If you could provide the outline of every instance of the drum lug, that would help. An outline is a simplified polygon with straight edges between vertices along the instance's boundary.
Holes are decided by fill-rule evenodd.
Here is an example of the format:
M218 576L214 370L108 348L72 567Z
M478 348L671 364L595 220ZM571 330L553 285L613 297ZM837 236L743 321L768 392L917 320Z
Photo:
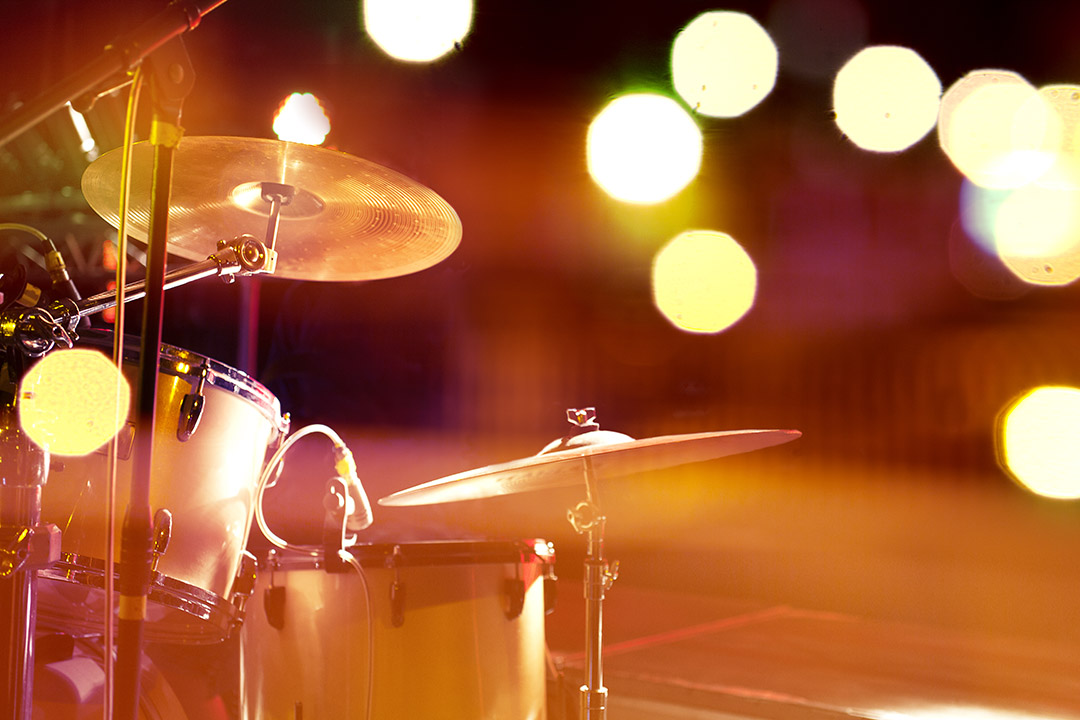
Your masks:
M198 372L198 382L191 392L183 397L178 420L177 437L181 442L185 442L191 438L197 429L200 422L205 405L204 386L210 370L205 358Z
M555 611L557 600L557 577L555 573L553 564L546 564L543 573L544 615L550 615Z
M396 580L390 585L391 621L392 627L402 627L405 620L405 605L406 589L403 583Z
M265 591L263 600L264 604L264 609L268 624L278 630L283 630L285 622L286 587L271 586Z
M389 594L391 613L391 623L394 628L403 626L405 619L406 586L401 582L399 564L403 555L399 545L395 545L391 556L387 558L386 565L394 570L394 579L389 588Z
M246 604L255 589L257 577L257 560L253 554L245 550L241 554L240 563L233 583L231 600L237 611L237 615L234 625L239 626L242 622L246 613Z
M156 511L154 516L153 523L152 561L151 572L156 572L158 564L162 555L166 552L171 539L172 523L172 514L168 509L162 508Z
M270 587L264 591L263 601L264 609L268 624L278 630L283 630L285 623L285 613L286 591L285 586L279 587L274 585L274 571L278 566L277 551L271 550L268 555L266 563L270 570Z
M525 595L525 582L519 578L509 579L508 577L504 582L504 590L506 597L506 606L504 609L505 615L508 620L513 620L520 616L524 607Z

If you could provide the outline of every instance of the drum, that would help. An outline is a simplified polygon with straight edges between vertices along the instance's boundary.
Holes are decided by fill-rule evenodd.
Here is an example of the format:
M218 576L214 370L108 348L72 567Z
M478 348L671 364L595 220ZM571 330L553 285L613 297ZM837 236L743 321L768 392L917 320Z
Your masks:
M248 720L270 717L483 720L533 720L546 718L545 611L551 608L554 589L554 550L544 541L498 542L451 541L357 546L349 550L358 562L340 572L328 572L321 558L272 554L261 565L241 634L241 716Z
M32 720L99 720L103 717L105 690L104 652L100 642L85 639L74 642L62 659L39 661L35 669ZM143 657L140 677L140 693L136 705L138 720L186 720L187 716L175 691L151 661Z
M252 501L268 451L276 447L288 432L288 418L281 415L276 396L244 373L192 352L163 344L159 362L150 503L156 514L155 528L161 541L148 602L145 638L158 642L206 643L220 641L238 621L239 610L232 604L233 584L242 562L253 505ZM42 496L42 519L61 528L61 561L39 572L38 625L78 635L102 634L103 626L107 522L106 455L101 451L82 457L54 457ZM115 560L120 557L120 527L130 492L133 422L120 435L116 495ZM112 334L88 331L84 344L111 354ZM134 385L138 370L138 346L125 350L124 373Z

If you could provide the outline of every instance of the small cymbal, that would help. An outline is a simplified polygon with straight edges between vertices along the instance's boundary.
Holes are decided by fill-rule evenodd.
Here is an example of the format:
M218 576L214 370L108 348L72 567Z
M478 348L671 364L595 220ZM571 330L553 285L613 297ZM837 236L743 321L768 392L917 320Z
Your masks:
M344 153L310 145L255 138L184 136L175 151L169 215L169 252L199 262L215 252L219 241L247 233L263 241L266 236L270 204L261 199L260 184L266 181L295 187L295 196L281 210L275 249L279 256L274 276L300 280L353 281L394 277L425 269L448 257L460 242L462 231L459 216L439 195L398 172ZM94 161L83 174L82 187L88 204L114 228L119 224L121 149L112 150ZM150 211L153 147L145 142L133 145L128 235L146 243Z
M620 433L598 430L583 433L565 442L548 446L565 449L546 450L534 456L461 473L402 490L379 500L378 504L385 506L409 506L445 503L585 484L584 461L589 459L598 480L644 472L748 452L792 441L801 436L798 430L740 430L665 436L636 440Z

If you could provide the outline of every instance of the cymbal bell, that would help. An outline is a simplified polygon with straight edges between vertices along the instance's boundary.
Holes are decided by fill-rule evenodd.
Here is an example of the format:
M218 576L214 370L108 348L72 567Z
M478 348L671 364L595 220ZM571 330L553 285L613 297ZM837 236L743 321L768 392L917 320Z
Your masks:
M266 236L270 205L261 198L261 183L276 183L296 188L292 200L282 207L275 246L278 256L275 277L322 281L358 281L400 276L428 268L449 256L461 241L461 221L449 204L435 192L388 168L334 150L302 144L257 138L186 136L178 143L174 157L169 214L169 252L199 262L217 251L217 243L247 233L261 240ZM122 149L115 149L95 160L83 173L82 188L88 204L108 223L118 228ZM147 241L150 214L153 147L145 142L133 145L128 234L138 241Z
M597 479L602 480L748 452L792 441L802 436L798 430L759 430L755 429L662 436L637 440L621 433L599 430L585 432L560 443L553 443L535 456L464 472L405 489L378 500L378 505L395 507L437 504L573 486L585 482L585 461L589 461Z

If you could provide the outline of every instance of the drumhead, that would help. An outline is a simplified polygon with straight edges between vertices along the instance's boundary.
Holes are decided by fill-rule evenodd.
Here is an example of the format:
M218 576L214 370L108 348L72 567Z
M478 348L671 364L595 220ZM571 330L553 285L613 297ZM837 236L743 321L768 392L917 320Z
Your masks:
M149 590L146 622L144 632L147 640L153 642L192 644L216 643L224 639L239 622L239 614L236 607L210 592L156 572ZM59 561L38 571L39 578L57 581L38 583L39 597L37 619L40 626L83 636L99 636L104 634L105 584L104 561L63 552Z
M159 359L159 372L183 379L194 387L198 384L203 366L207 367L206 384L241 397L258 407L281 436L288 432L288 423L282 416L279 400L272 392L248 374L206 356L162 342ZM107 330L91 329L81 332L77 345L86 345L100 350L111 358L114 333ZM124 352L124 362L138 365L140 357L140 343L138 337L125 337Z

